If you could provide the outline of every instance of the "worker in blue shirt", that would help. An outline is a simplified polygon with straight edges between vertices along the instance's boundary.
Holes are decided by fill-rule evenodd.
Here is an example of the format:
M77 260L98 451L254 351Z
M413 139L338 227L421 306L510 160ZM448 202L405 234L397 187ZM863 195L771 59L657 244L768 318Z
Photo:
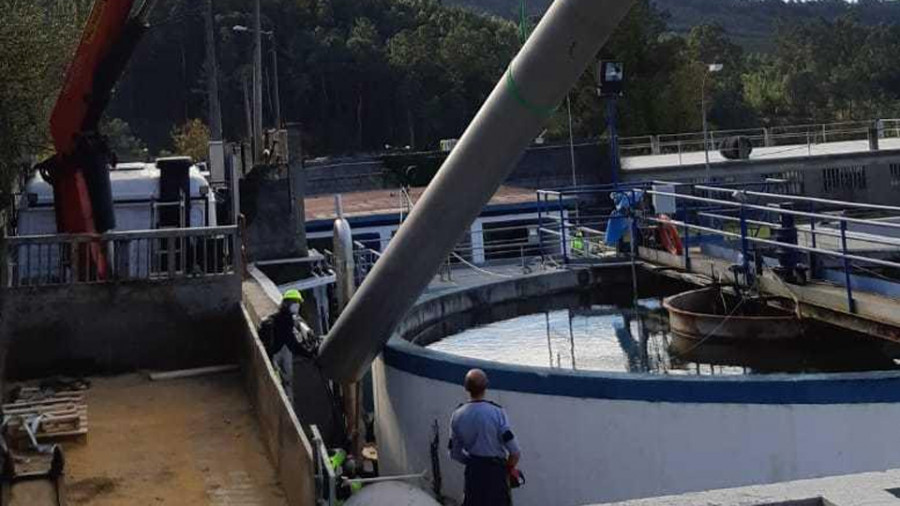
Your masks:
M450 455L452 459L465 465L465 498L463 506L511 506L510 480L519 481L519 473L516 467L520 457L520 450L505 413L500 405L484 399L488 384L487 375L481 369L472 369L465 375L464 386L469 395L469 401L459 406L451 416Z

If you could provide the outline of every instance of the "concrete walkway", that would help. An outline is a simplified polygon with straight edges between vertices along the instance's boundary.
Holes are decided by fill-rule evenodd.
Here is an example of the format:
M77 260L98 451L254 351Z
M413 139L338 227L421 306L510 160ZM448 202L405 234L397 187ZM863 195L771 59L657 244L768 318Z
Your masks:
M434 277L422 296L427 298L463 288L473 287L493 282L511 279L537 273L546 272L540 264L539 259L533 259L524 270L520 261L514 263L485 266L475 268L461 264L454 266L448 277L446 269L442 271L440 275Z
M747 487L621 502L607 504L606 506L694 506L698 505L735 506L781 505L786 506L817 506L821 505L838 506L900 506L900 469L885 472L871 473L789 482L779 484Z

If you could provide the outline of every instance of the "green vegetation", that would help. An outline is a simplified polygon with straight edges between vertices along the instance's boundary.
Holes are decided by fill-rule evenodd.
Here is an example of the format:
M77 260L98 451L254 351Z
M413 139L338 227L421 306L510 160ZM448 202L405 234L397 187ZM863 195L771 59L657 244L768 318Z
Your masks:
M147 149L143 142L134 135L128 123L118 118L112 118L102 122L100 128L106 137L110 150L116 154L118 161L122 162L145 161L149 154Z
M458 136L479 107L519 46L516 24L458 8L443 7L435 0L263 0L263 30L274 30L279 59L282 116L286 122L303 122L307 153L320 154L383 149L386 144L416 148L434 147L441 138ZM108 114L127 120L138 136L147 142L152 152L174 148L169 135L173 125L181 125L193 118L206 118L206 81L202 3L185 0L160 0L155 9L151 28L118 89ZM227 139L246 138L244 91L252 60L252 34L233 31L234 25L251 26L248 1L220 0L215 1L223 122ZM264 37L264 125L273 125L270 41Z
M855 15L862 23L871 25L900 22L900 4L894 0L860 0L851 4L844 0L653 0L653 4L659 11L667 13L668 29L677 34L687 35L693 27L701 25L717 25L723 27L730 38L747 50L768 52L774 49L774 36L779 24L792 24L805 23L821 19L833 21L842 16ZM479 11L518 20L522 0L447 0L447 4L463 6ZM544 13L553 0L524 0L530 15L536 17Z
M900 54L900 27L873 22L900 19L900 5L874 0L862 0L854 6L837 0L786 3L779 0L640 0L598 57L624 60L628 77L626 96L619 102L622 135L692 131L701 129L700 93L705 77L710 121L714 128L737 128L757 125L886 117L900 112L900 73L894 55ZM274 30L279 63L282 115L286 122L302 122L307 155L383 150L386 146L434 149L442 138L458 137L492 89L520 45L518 0L478 0L479 6L508 17L488 16L437 0L262 0L264 30ZM159 0L151 21L153 26L128 68L107 113L106 131L122 159L139 159L151 153L190 151L193 156L201 156L207 111L203 2L192 0ZM8 174L12 163L48 151L47 119L65 64L77 40L90 0L0 0L9 16L0 27L0 166ZM252 25L247 0L215 0L215 29L219 59L221 99L226 138L236 140L246 137L245 90L251 62L252 36L232 27ZM599 137L605 128L605 107L597 96L592 68L570 94L576 136ZM264 39L264 124L273 124L271 41ZM548 138L563 138L569 133L565 104L548 124ZM530 26L539 20L542 0L528 0ZM707 77L706 63L724 63L724 71ZM397 171L405 170L403 157L397 157Z
M6 194L22 167L35 162L34 157L52 153L49 131L49 118L67 61L74 50L81 24L87 14L85 0L46 0L40 1L0 0L0 8L5 13L0 28L0 194Z
M175 153L181 156L188 156L197 161L206 159L209 150L210 132L208 127L199 119L192 119L183 125L173 130L172 137L175 147Z

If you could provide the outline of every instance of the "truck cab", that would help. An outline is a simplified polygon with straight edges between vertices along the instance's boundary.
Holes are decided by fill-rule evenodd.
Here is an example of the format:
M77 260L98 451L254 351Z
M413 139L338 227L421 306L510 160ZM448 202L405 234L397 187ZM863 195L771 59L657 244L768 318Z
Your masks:
M149 163L119 163L110 173L113 201L117 232L152 230L163 228L217 227L216 196L198 166L183 158L168 158ZM57 234L57 228L54 207L53 187L39 174L35 174L26 184L18 205L16 235L24 236ZM186 179L187 184L169 184L170 179ZM175 171L183 173L167 177Z

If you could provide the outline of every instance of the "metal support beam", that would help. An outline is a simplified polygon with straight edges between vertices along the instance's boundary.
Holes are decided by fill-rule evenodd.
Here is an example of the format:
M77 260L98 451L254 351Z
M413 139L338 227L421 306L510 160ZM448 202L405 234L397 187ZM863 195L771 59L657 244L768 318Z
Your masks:
M554 3L499 82L406 221L336 324L320 350L319 363L326 375L335 380L346 381L360 378L391 335L396 325L427 286L440 265L512 169L516 160L541 131L570 88L582 74L633 4L633 0L559 0Z
M262 95L262 44L261 13L260 0L256 0L254 10L254 39L253 62L253 141L254 158L253 156L254 165L259 163L262 159L263 146Z

